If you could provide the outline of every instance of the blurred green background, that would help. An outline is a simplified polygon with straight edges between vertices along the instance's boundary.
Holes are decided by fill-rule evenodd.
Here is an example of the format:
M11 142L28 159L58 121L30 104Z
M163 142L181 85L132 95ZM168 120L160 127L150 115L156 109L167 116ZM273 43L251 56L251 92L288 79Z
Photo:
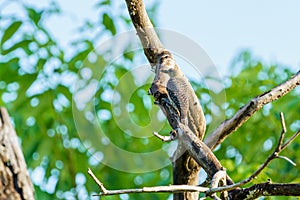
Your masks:
M113 36L120 32L120 28L130 30L132 26L124 3L119 5L123 12L113 12L112 3L108 0L95 2L95 9L99 14L97 19L84 21L73 33L83 35L70 43L71 52L60 45L45 26L47 19L54 16L59 18L64 13L55 1L45 7L41 8L19 1L18 14L4 14L12 2L5 0L1 2L0 29L0 105L7 108L14 123L35 188L37 199L99 199L91 195L99 191L98 187L86 173L89 166L108 189L137 188L145 186L167 185L172 183L172 175L168 155L174 145L165 144L150 135L153 130L168 133L170 128L157 107L152 105L152 99L146 94L153 76L151 72L143 73L143 80L136 81L139 74L131 68L141 61L146 62L142 50L130 51L130 43L125 45L116 61L112 63L110 50L97 49L96 44L105 37ZM281 131L279 112L284 112L288 129L287 138L300 128L300 88L296 89L279 100L267 105L220 145L215 152L233 180L238 181L248 177L265 159L273 150L277 143ZM268 90L284 81L294 73L289 67L278 64L267 65L249 51L242 51L233 58L228 75L222 78L224 89L219 91L210 90L204 81L191 81L204 109L209 126L214 127L225 118L229 118L242 106L252 98ZM282 154L297 163L296 167L283 160L274 160L254 182L263 182L270 178L274 182L300 182L299 172L300 139L298 138ZM106 199L166 199L172 196L168 194L127 194L104 198ZM137 157L124 160L107 147L110 143L127 152L137 153ZM139 160L139 153L156 152L161 163L154 163L158 158ZM148 7L153 24L160 23L155 15L159 5L154 3ZM131 91L128 101L124 103L122 93L127 93ZM126 85L119 83L126 74ZM113 165L106 163L114 156ZM154 170L150 170L152 166L163 166ZM129 130L136 125L142 129ZM93 91L90 95L80 91ZM225 94L227 99L217 100ZM148 170L138 170L140 165ZM89 86L93 89L83 90Z

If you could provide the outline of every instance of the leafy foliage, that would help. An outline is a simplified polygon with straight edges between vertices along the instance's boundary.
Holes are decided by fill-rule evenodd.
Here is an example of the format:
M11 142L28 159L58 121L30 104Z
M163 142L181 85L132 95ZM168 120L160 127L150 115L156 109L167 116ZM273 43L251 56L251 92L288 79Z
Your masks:
M66 57L66 49L61 48L44 25L44 20L61 12L57 4L52 3L47 7L41 10L29 6L25 4L20 8L25 17L3 14L0 18L0 78L0 105L8 108L20 139L27 164L35 187L37 199L86 199L94 192L98 192L98 186L86 175L87 167L91 166L96 173L110 189L159 185L168 185L171 181L171 168L168 162L168 154L172 145L162 143L155 138L150 136L152 131L160 131L166 133L170 130L158 108L152 105L152 99L146 94L152 77L147 71L141 84L135 80L141 75L131 68L138 61L136 53L143 57L142 52L132 52L124 51L119 61L113 62L107 58L111 52L98 52L94 46L101 36L107 34L115 35L119 30L119 25L128 26L129 19L123 12L118 16L111 13L101 12L100 19L95 22L88 21L77 31L96 32L93 36L81 38L70 44L75 53ZM280 132L279 111L285 112L289 134L300 128L299 88L278 101L266 106L221 145L216 152L234 180L240 180L246 177L260 165L276 144ZM231 71L236 72L225 79L226 88L220 92L210 91L204 84L192 83L202 103L207 117L215 120L209 122L208 126L215 127L224 119L232 116L239 108L253 97L264 92L285 80L293 73L286 67L275 65L269 66L254 58L250 52L242 52L233 62ZM299 166L295 167L282 160L276 160L256 181L264 181L268 178L280 182L299 182ZM129 172L121 169L144 168L153 164L154 157L143 160L138 156L132 158L122 158L108 147L109 142L128 152L138 153L161 152L156 154L163 166L154 170ZM297 163L300 163L298 155L300 141L298 139L283 153ZM130 199L166 199L169 194L139 194L130 195ZM96 9L105 6L112 9L111 0L97 2ZM82 95L81 91L91 91L84 89L94 86L92 95ZM216 100L221 93L227 96L226 102ZM110 155L118 165L110 165L107 160ZM107 137L98 136L99 125ZM120 195L118 199L127 199L128 195ZM150 12L155 16L155 4ZM101 27L101 34L96 31L96 27ZM80 100L87 101L80 104ZM130 97L125 95L130 92Z

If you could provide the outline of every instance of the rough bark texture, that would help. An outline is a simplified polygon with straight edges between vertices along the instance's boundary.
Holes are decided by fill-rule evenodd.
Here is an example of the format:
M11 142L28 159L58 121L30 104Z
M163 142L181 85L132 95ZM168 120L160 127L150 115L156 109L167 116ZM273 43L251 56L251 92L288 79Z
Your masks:
M34 200L34 191L33 186L29 177L25 161L21 150L19 144L17 136L13 126L12 125L8 114L5 108L0 108L0 200Z
M159 66L167 66L165 65L160 65L159 59L164 56L163 52L171 53L165 50L159 39L147 14L144 4L142 0L126 0L126 2L131 19L143 46L145 54L152 67L156 66L156 77L159 70L160 70ZM173 180L174 184L187 185L198 185L198 176L200 169L199 165L195 161L189 154L186 150L181 156L175 156L176 158L173 162ZM194 132L201 140L205 131L205 120L202 125L198 123L193 120L196 120L195 115L202 117L203 113L201 107L195 94L188 80L184 76L180 69L175 62L173 58L170 58L171 62L175 64L171 67L177 67L176 72L181 75L179 78L183 79L189 87L185 88L181 88L177 83L173 83L174 87L170 90L176 91L174 90L179 89L179 94L191 94L194 98L185 99L188 101L193 101L196 97L197 101L196 104L201 110L193 108L192 112L188 112L186 117L189 117L190 124L187 124L191 130L197 130L201 129L201 131L196 131ZM178 200L181 199L198 199L198 193L192 193L180 193L174 194L174 199ZM164 73L163 77L169 77L165 79L161 79L164 83L158 83L157 87L158 86L163 86L166 92L169 88L167 86L171 73ZM172 127L172 122L168 119L171 125ZM181 149L184 147L177 147ZM201 119L204 120L204 117ZM160 61L164 61L163 59Z
M126 3L128 8L129 14L131 18L144 49L144 52L149 62L152 66L157 64L157 55L162 51L163 47L158 37L148 16L143 2L142 0L126 0Z
M244 188L242 189L231 198L233 199L256 199L261 196L300 196L300 184L284 184L276 183L272 184L272 183L267 182L265 183L256 184L248 188Z
M205 145L202 141L198 139L188 127L182 124L180 124L180 129L178 129L178 136L180 141L184 143L183 145L197 162L207 173L209 179L212 179L215 174L219 171L224 169L221 164L217 158L210 149L210 148ZM225 184L229 185L231 185L234 183L228 175L226 178L227 183Z
M204 131L200 128L202 124L192 120L200 116L197 109L191 109L190 113L184 113L187 109L180 110L182 105L188 107L193 104L184 105L175 101L180 101L180 99L175 100L174 97L183 97L182 102L194 101L190 96L184 100L186 94L191 94L195 95L193 90L188 87L181 88L178 81L172 82L173 88L169 86L173 75L182 73L173 59L166 62L167 65L162 64L164 56L163 54L166 50L160 42L154 29L148 17L142 0L126 0L127 5L130 16L143 46L145 54L151 65L155 68L156 76L149 93L154 96L156 102L160 107L166 116L173 129L176 129L177 120L189 128L191 133L196 134L184 138L182 137L179 141L178 149L176 150L175 159L173 159L173 174L174 184L179 184L198 185L198 173L200 168L194 159L195 158L200 165L205 168L208 175L211 176L221 167L218 162L211 163L214 157L213 153L207 155L202 159L199 155L208 152L213 149L251 117L254 113L260 109L266 104L275 100L283 96L300 84L300 71L288 80L280 85L265 93L254 98L237 112L232 118L225 121L211 134L207 137L203 144L202 140L201 142ZM198 199L198 192L186 192L184 193L174 194L174 199ZM230 191L231 196L241 192L238 188L237 191ZM227 184L233 183L227 175ZM169 66L161 71L161 75L158 74L163 66ZM187 120L183 119L186 117L190 118ZM185 143L183 143L191 138L191 140ZM197 132L197 128L202 130ZM184 77L181 74L179 78ZM250 193L255 191L251 189ZM240 199L239 197L231 199ZM187 153L186 149L190 150ZM193 154L193 159L190 155ZM197 136L199 138L192 138ZM179 117L177 117L179 112ZM188 134L183 135L188 136Z

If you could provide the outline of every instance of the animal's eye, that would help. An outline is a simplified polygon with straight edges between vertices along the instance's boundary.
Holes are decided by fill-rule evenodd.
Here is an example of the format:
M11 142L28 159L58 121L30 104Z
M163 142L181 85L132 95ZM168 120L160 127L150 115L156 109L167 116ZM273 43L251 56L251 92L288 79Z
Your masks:
M165 59L170 57L168 56L170 55L165 54L161 57Z
M154 95L155 98L157 98L161 95L160 94L157 90Z

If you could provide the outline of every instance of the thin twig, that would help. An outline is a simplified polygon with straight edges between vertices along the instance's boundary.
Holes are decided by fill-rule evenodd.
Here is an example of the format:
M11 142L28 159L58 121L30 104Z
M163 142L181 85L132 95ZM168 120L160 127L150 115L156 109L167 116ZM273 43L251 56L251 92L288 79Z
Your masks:
M208 188L196 186L186 185L170 185L168 186L162 186L146 187L134 189L129 189L111 190L107 190L107 192L105 193L95 194L92 196L107 196L123 194L136 193L172 193L191 192L204 192L208 190Z
M204 192L208 190L208 188L206 187L197 186L185 185L178 185L162 186L146 187L135 189L131 189L111 190L107 190L104 186L104 185L94 174L90 168L88 168L88 173L93 179L99 187L101 192L99 193L101 194L96 194L93 196L105 196L122 194L135 193L148 193L159 192L170 193L189 192Z
M99 180L94 174L90 168L88 168L88 173L93 179L99 187L102 193L104 194L108 193L108 190L104 187L103 183L99 181Z
M285 157L277 155L284 149L300 134L300 129L283 145L277 145L274 151L266 160L251 176L244 180L232 185L214 188L216 184L212 184L212 188L203 187L199 186L183 185L157 186L153 187L146 187L138 189L134 189L112 190L108 190L104 187L103 183L99 181L99 179L95 176L90 168L88 169L88 173L98 185L100 189L101 193L93 196L103 196L133 193L144 193L161 192L168 193L191 192L203 192L209 195L213 195L213 199L220 199L213 193L220 192L229 191L237 188L248 183L261 173L261 172L273 159L278 158L282 158L289 161L289 162L293 163L292 161ZM285 126L283 115L281 114L282 129L280 138L279 143L284 139L281 135L284 135L286 131ZM219 180L219 174L216 174L214 178ZM211 182L216 182L215 180ZM226 171L225 174L226 176Z
M213 198L215 200L222 200L215 194L214 193Z
M217 192L227 191L235 189L250 182L251 181L260 174L263 169L274 159L279 157L279 153L283 151L300 133L300 130L293 135L284 145L281 145L284 138L285 137L283 137L286 131L283 114L280 114L281 118L282 129L279 141L277 146L274 151L265 161L251 176L246 179L235 184L223 187L209 189L211 190L207 192L209 194Z
M277 158L280 158L285 160L294 166L296 166L296 163L292 161L292 160L285 156L277 156Z
M278 144L276 148L279 152L281 149L284 137L284 135L286 132L286 128L284 116L282 112L280 112L280 118L281 122L282 130L279 140Z
M285 134L287 131L285 123L284 115L283 112L280 112L280 116L282 128L282 130Z
M298 130L286 143L282 145L282 149L285 149L300 133L300 130Z

